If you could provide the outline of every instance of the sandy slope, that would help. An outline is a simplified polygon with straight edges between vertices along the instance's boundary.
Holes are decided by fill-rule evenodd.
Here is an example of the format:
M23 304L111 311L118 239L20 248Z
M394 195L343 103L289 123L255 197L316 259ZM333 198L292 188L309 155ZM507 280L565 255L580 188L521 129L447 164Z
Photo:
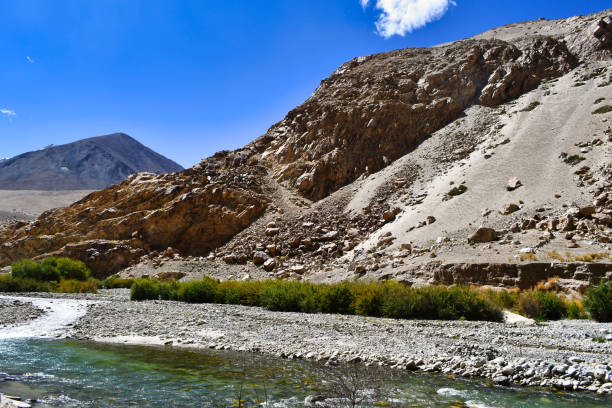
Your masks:
M588 153L581 153L577 143L590 141L596 138L607 140L606 130L611 127L612 113L596 115L592 113L597 107L612 101L612 86L599 87L604 81L603 77L587 80L583 86L576 86L582 75L602 66L612 73L612 65L607 61L579 68L556 81L546 84L499 109L492 109L475 106L469 109L465 116L435 133L413 151L383 170L360 182L346 211L359 212L374 199L380 185L391 182L403 166L410 162L419 164L422 173L419 181L412 186L413 195L428 194L422 203L414 205L399 198L392 203L402 210L395 221L386 225L356 249L376 248L380 236L390 232L396 239L394 247L409 242L428 248L439 237L447 237L452 240L446 249L441 244L436 253L441 260L481 261L485 260L504 261L517 254L520 248L538 243L537 233L522 234L519 245L470 248L466 242L467 236L480 224L505 229L515 220L532 215L542 208L552 211L563 211L563 205L585 205L593 201L593 197L588 187L579 187L575 179L574 171L585 165L595 169L606 163L612 163L612 146L609 142L590 148ZM444 153L452 139L459 132L480 133L474 150L465 159L440 166L431 158ZM609 250L609 245L582 242L581 248L570 251L577 254L596 251ZM584 156L586 160L576 166L569 166L558 157L562 152ZM443 197L451 188L465 182L468 192L444 202ZM509 217L497 213L505 204L524 202L523 208ZM518 177L524 185L513 192L506 191L507 182L512 177ZM411 229L430 215L436 217L436 222L421 228ZM543 251L554 249L566 251L564 242L551 242ZM531 111L520 112L534 101L541 103ZM485 218L480 214L487 208L493 211ZM594 100L607 98L595 106Z

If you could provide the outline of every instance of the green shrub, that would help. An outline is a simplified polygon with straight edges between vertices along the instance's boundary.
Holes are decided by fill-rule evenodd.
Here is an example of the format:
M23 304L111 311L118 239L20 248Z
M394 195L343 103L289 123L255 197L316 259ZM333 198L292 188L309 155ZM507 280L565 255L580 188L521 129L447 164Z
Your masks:
M602 280L598 286L590 288L585 294L585 299L584 304L594 320L601 322L612 322L612 281L605 282Z
M326 313L352 314L353 295L351 291L350 286L347 282L328 285L322 285L317 288L319 289L318 296L319 312Z
M217 296L219 281L206 277L201 281L187 282L179 285L176 292L177 296L177 300L189 303L213 303L218 299Z
M535 102L531 102L528 106L521 110L519 111L521 112L525 112L534 110L535 108L541 104L539 101L533 101Z
M512 291L504 289L500 290L488 290L484 293L486 297L496 304L505 309L511 310L515 308L518 302L519 295L519 291Z
M382 311L384 316L392 318L398 318L423 317L423 297L415 290L413 288L398 284L397 282L388 282L385 301L382 307Z
M93 280L87 281L83 281L72 279L66 280L61 280L57 286L53 291L65 293L97 293L98 285L100 284Z
M102 286L107 289L127 288L127 289L131 288L132 285L134 281L134 279L125 279L114 276L113 276L106 279L102 282Z
M452 197L460 195L466 192L468 188L463 184L453 188L447 193L449 195L448 196Z
M421 312L424 318L437 319L455 319L476 320L501 321L503 317L501 308L494 304L483 295L475 290L460 286L447 288L443 286L421 287L421 293L424 298L423 303L424 310Z
M218 303L237 304L248 306L258 306L261 304L260 295L265 285L269 285L269 281L246 281L244 282L230 281L221 282L217 291Z
M131 294L132 300L159 299L167 299L193 303L222 303L264 307L269 310L291 312L355 314L367 316L398 318L451 319L483 320L498 321L502 319L501 308L479 290L463 287L448 288L441 286L420 288L416 289L394 281L381 282L347 282L332 284L315 284L306 282L273 280L244 282L232 281L221 282L205 277L202 281L179 283L175 281L165 282L149 279L138 279L132 285Z
M269 310L276 311L297 312L301 311L301 305L303 298L303 292L300 287L300 283L291 281L275 281L274 283L265 287L262 292L260 297L261 301L260 307L261 306Z
M591 113L594 114L602 114L610 112L612 112L612 106L608 105L603 105Z
M50 285L46 282L42 282L34 280L29 278L15 277L11 275L2 275L0 278L0 292L47 292L51 291Z
M81 281L89 279L90 273L86 266L83 262L64 257L51 257L45 259L40 263L27 259L14 262L12 266L12 274L14 277L27 278L47 282L53 281L58 282L62 279L73 279Z
M160 283L158 280L148 279L137 279L132 283L130 295L131 300L141 301L146 300L158 300L160 297Z
M178 300L178 292L180 285L176 280L172 279L172 280L163 281L159 282L159 299L164 300Z
M565 302L559 296L552 292L539 291L535 293L539 300L541 305L542 311L541 320L559 320L567 316L567 307Z
M44 259L41 263L41 270L45 271L46 270L57 272L61 279L72 279L82 281L89 279L90 273L85 264L81 261L72 259L65 257L51 257Z
M352 292L354 297L353 304L353 309L355 314L359 315L379 317L383 315L383 306L385 298L384 288L383 284L371 283L355 283L352 289Z
M567 316L567 306L564 300L552 292L542 291L528 291L521 294L519 298L519 310L521 314L539 321L552 320L559 320Z
M589 315L580 301L574 300L566 301L567 311L567 319L588 319Z
M12 276L16 278L39 279L41 275L40 264L30 259L21 259L23 260L16 261L12 263Z
M581 162L582 161L586 160L585 157L578 155L572 155L570 156L566 155L563 157L562 158L565 163L570 165L573 166Z

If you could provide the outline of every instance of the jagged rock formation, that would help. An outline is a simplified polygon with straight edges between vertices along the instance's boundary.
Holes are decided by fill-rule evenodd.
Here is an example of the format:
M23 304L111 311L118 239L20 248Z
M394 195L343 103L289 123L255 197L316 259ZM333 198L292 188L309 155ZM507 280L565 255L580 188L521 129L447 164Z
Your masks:
M329 78L324 80L312 97L301 106L291 111L283 121L273 127L260 141L269 145L263 156L280 180L287 180L309 199L320 199L364 174L377 171L408 152L425 136L441 128L455 119L471 104L477 103L487 106L495 106L517 97L534 88L543 80L557 77L570 71L578 62L563 43L551 38L535 38L516 44L495 40L465 40L442 47L426 49L407 49L355 59L343 65Z
M141 173L130 177L122 183L101 191L95 192L69 207L44 213L36 222L14 224L6 228L3 235L12 237L0 246L0 264L6 265L18 259L46 254L66 255L83 260L98 277L111 274L131 264L147 252L172 247L184 254L196 254L205 253L220 245L247 226L266 209L266 201L261 184L261 169L257 166L233 168L216 172L191 170L178 173L160 175Z
M101 189L120 182L130 175L139 172L167 173L184 170L181 166L146 147L126 134L118 133L109 135L85 139L59 146L51 146L44 149L26 153L12 158L0 161L0 189L11 190L86 190Z
M355 59L341 66L304 104L288 113L287 117L242 150L218 153L186 171L165 176L137 175L116 186L93 194L67 208L44 214L34 223L15 224L0 231L0 265L7 265L14 259L60 253L83 259L101 276L141 261L161 265L165 259L188 257L190 264L218 270L240 265L268 276L330 280L363 277L380 279L397 278L413 283L441 280L461 281L457 271L476 271L469 282L490 276L492 284L522 284L529 279L505 279L498 274L522 268L501 267L489 276L481 266L446 268L438 265L520 264L519 249L527 246L542 259L541 252L578 247L580 251L600 251L611 239L612 196L609 163L612 130L606 130L608 117L592 113L595 103L605 103L612 77L607 13L556 21L543 20L505 26L469 39L428 49L407 49ZM483 225L494 239L467 240L478 225ZM597 258L604 266L589 276L605 277L611 268L606 257ZM506 189L511 178L520 178L520 185ZM594 200L592 211L580 212ZM590 273L576 274L573 268L571 280Z

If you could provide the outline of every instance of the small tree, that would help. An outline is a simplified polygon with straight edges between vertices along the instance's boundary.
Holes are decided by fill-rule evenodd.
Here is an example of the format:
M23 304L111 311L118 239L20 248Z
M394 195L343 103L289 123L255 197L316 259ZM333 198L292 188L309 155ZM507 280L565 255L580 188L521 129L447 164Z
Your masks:
M598 286L592 287L586 292L584 304L594 320L601 322L612 322L612 281L605 282L602 280Z

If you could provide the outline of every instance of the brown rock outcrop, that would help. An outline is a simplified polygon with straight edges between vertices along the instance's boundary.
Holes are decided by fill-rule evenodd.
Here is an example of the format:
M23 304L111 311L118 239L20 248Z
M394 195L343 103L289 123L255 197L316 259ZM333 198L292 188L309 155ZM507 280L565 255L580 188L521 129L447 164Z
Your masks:
M567 263L535 262L522 264L506 263L444 263L432 262L423 267L431 274L434 282L448 284L476 285L513 286L523 289L531 288L538 283L554 277L561 279L564 286L573 287L577 289L586 287L593 283L598 283L601 279L612 280L612 263L593 263L573 262Z
M612 16L607 16L592 22L585 30L580 30L569 36L567 42L572 53L581 57L590 56L598 56L601 58L609 57L612 50Z
M544 79L560 76L573 68L578 61L569 52L563 43L551 38L534 38L519 44L495 40L463 40L447 46L427 49L407 49L355 59L342 65L332 76L322 82L311 98L290 113L255 143L266 149L262 156L278 179L286 181L303 195L311 199L320 199L364 174L379 170L408 152L425 136L439 129L458 117L465 108L475 103L491 106L501 104L534 88Z
M263 213L267 205L261 185L262 175L265 171L258 166L242 166L223 168L225 160L212 160L219 165L216 170L205 166L179 173L160 175L142 173L131 177L122 183L101 191L95 192L69 207L44 213L38 220L30 224L17 224L5 230L0 237L0 265L6 265L19 258L52 255L65 255L85 261L97 277L109 275L133 263L146 253L153 250L161 250L171 247L186 255L193 254L201 255L221 245ZM225 159L226 155L222 154L216 159Z

